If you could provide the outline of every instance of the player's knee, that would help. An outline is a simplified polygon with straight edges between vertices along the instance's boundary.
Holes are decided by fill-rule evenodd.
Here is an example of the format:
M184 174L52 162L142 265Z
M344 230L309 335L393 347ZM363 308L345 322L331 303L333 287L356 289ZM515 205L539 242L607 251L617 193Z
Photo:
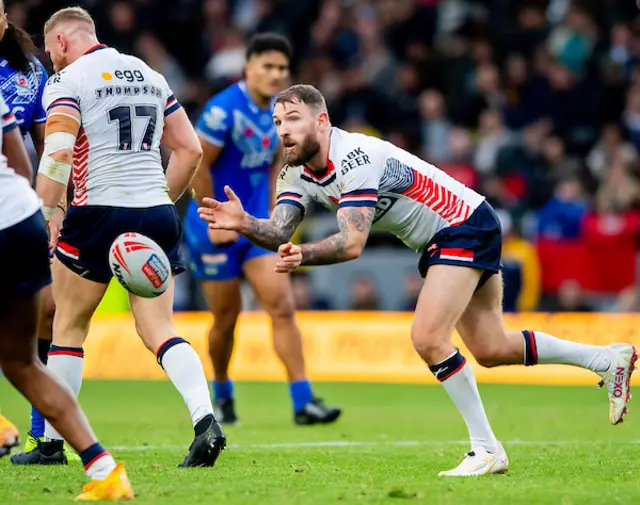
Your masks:
M221 335L226 340L233 340L239 312L238 310L224 310L216 313L215 312L214 319L213 331Z
M3 373L11 383L19 389L22 390L21 386L30 377L32 368L35 364L35 356L31 356L26 354L20 354L20 355L13 357L6 356L0 359L0 367Z
M444 348L449 347L449 334L441 326L433 324L418 324L414 323L411 330L411 335L414 348L423 359L428 363L433 364L441 357Z
M265 309L275 323L282 322L290 322L294 320L295 306L292 296L281 296L272 301L271 303L265 304Z

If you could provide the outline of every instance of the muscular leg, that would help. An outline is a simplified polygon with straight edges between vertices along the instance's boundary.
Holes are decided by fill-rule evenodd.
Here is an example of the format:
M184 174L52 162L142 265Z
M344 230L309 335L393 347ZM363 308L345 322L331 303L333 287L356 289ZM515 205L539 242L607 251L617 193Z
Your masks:
M137 331L148 349L156 355L158 361L182 396L190 412L194 426L205 417L213 414L213 408L210 397L206 377L199 357L187 341L177 336L177 332L173 320L173 303L175 282L173 278L169 287L161 296L154 298L142 298L129 293L131 310L135 319Z
M156 354L157 360L183 398L190 414L196 437L183 466L212 466L224 446L224 437L213 416L213 410L206 378L199 356L186 340L178 337L173 321L173 305L175 280L172 278L169 288L161 295L155 298L142 298L129 293L131 310L135 320L137 332L149 350Z
M207 304L214 317L213 324L209 332L209 352L214 370L215 383L223 384L229 381L228 370L234 347L235 329L242 306L239 282L237 278L226 281L203 281L201 285L203 294Z
M277 256L253 249L256 255L244 263L245 274L252 285L265 310L270 316L272 323L273 346L276 352L286 369L289 381L290 394L293 406L295 423L301 425L335 422L342 413L340 407L327 407L319 400L314 398L312 387L306 376L301 334L295 321L295 307L290 277L275 272Z
M81 277L68 268L56 259L52 265L53 283L53 294L56 301L56 307L53 330L53 341L49 355L48 368L53 373L71 388L77 398L82 384L83 360L83 352L82 345L88 333L91 319L107 288L107 284L97 283ZM45 440L62 440L62 436L52 427L50 423L46 423L45 432Z
M35 350L36 334L36 323L40 307L40 294L14 295L0 303L0 365L9 380L47 419L68 441L81 456L89 477L95 480L105 480L116 467L113 457L99 444L75 398L73 392L37 359Z
M499 445L486 416L473 372L460 353L451 343L451 334L470 301L480 279L481 272L475 269L445 265L433 265L429 269L421 292L418 299L415 317L412 327L412 337L414 346L436 377L442 384L463 417L469 433L472 451L476 452L485 451L495 454L499 449Z
M93 444L96 440L85 417L67 386L59 382L36 357L35 342L36 326L40 305L40 294L26 296L13 296L2 303L3 313L0 317L0 361L5 374L11 383L41 412L67 436L70 444L79 452Z
M616 367L621 366L626 377L630 377L633 367L635 349L630 344L620 344L608 347L587 345L559 339L551 335L537 331L506 332L503 325L502 312L502 284L500 275L495 275L474 295L458 325L458 330L466 345L480 365L489 367L502 365L519 364L532 365L539 364L564 364L582 367L600 374L609 388L612 399L610 418L612 424L617 424L621 420L625 410L627 399L623 390L615 388L615 380L607 373L611 368L612 361L616 361Z
M295 321L295 306L290 277L274 271L278 256L270 254L251 259L244 266L245 275L255 291L264 309L270 316L272 323L273 345L278 356L284 365L290 382L306 380L306 374L301 335Z

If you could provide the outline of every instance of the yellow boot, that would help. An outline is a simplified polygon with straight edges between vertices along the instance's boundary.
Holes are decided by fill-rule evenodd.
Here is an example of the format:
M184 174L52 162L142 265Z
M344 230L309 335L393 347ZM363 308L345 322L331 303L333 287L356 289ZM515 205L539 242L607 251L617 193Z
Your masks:
M83 487L83 493L76 498L76 501L111 501L130 500L134 498L134 492L124 469L124 465L120 463L116 467L104 480L90 482Z
M8 419L1 415L0 416L0 457L10 453L12 448L19 445L19 433L16 427Z

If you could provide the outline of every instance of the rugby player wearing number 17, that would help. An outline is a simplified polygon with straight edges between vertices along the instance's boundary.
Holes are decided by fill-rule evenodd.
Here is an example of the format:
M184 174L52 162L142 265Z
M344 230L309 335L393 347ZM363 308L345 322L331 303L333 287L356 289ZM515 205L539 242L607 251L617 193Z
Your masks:
M165 79L140 60L97 43L94 21L86 11L78 7L63 9L54 14L45 25L45 46L57 72L48 82L43 99L47 114L45 145L36 185L38 194L42 198L45 220L49 220L64 191L73 167L74 197L64 221L52 269L56 309L48 368L66 382L77 395L82 384L83 346L93 314L104 295L112 276L108 261L110 246L123 233L136 232L155 240L168 256L174 275L184 270L178 251L181 237L180 222L174 204L190 183L202 153L198 140L186 114L173 95ZM160 297L146 299L130 294L129 300L137 331L147 348L151 351L187 404L195 433L194 440L181 466L212 466L225 445L225 438L214 416L206 378L199 357L186 340L177 337L172 315L174 282L172 276L169 287ZM40 463L65 463L61 435L47 422ZM160 143L173 150L165 177L160 156Z
M279 177L277 206L269 219L258 219L244 212L241 202L230 187L224 188L229 200L225 203L206 198L198 213L212 228L235 230L262 247L279 251L278 272L290 272L301 265L325 265L353 260L361 255L371 228L392 232L421 255L419 270L426 279L418 301L411 333L414 347L449 394L465 422L470 436L471 450L456 468L439 474L447 476L472 476L508 471L507 453L494 434L485 413L472 369L450 340L454 327L479 364L488 367L513 364L531 365L552 363L578 366L596 372L607 387L610 403L609 421L615 425L622 421L629 398L629 385L637 355L635 347L629 344L594 346L563 340L539 331L506 332L502 319L502 282L500 273L501 229L495 213L484 198L426 162L387 142L366 135L349 133L331 126L323 96L310 85L295 85L277 96L274 108L274 121L285 152L286 165ZM337 213L340 232L316 243L293 245L289 240L312 200Z

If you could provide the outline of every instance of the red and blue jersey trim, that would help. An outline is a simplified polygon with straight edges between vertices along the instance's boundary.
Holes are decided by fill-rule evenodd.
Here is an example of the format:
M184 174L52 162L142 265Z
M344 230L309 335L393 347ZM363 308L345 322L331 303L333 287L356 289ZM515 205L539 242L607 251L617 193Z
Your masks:
M305 212L305 208L302 202L302 195L294 192L284 192L277 195L276 205L285 204L296 206L298 208L304 213Z
M2 129L3 133L7 133L18 127L19 125L15 117L11 112L7 112L7 113L3 115L3 124Z
M62 97L55 100L51 103L47 109L47 114L51 110L56 107L64 106L66 107L70 107L80 112L79 102L75 98L71 97Z
M343 193L340 198L338 203L340 208L349 207L375 207L377 203L378 199L377 189L373 188L366 189L361 189Z
M164 115L165 117L169 115L179 109L181 106L176 98L172 93L172 95L168 97L165 108Z

